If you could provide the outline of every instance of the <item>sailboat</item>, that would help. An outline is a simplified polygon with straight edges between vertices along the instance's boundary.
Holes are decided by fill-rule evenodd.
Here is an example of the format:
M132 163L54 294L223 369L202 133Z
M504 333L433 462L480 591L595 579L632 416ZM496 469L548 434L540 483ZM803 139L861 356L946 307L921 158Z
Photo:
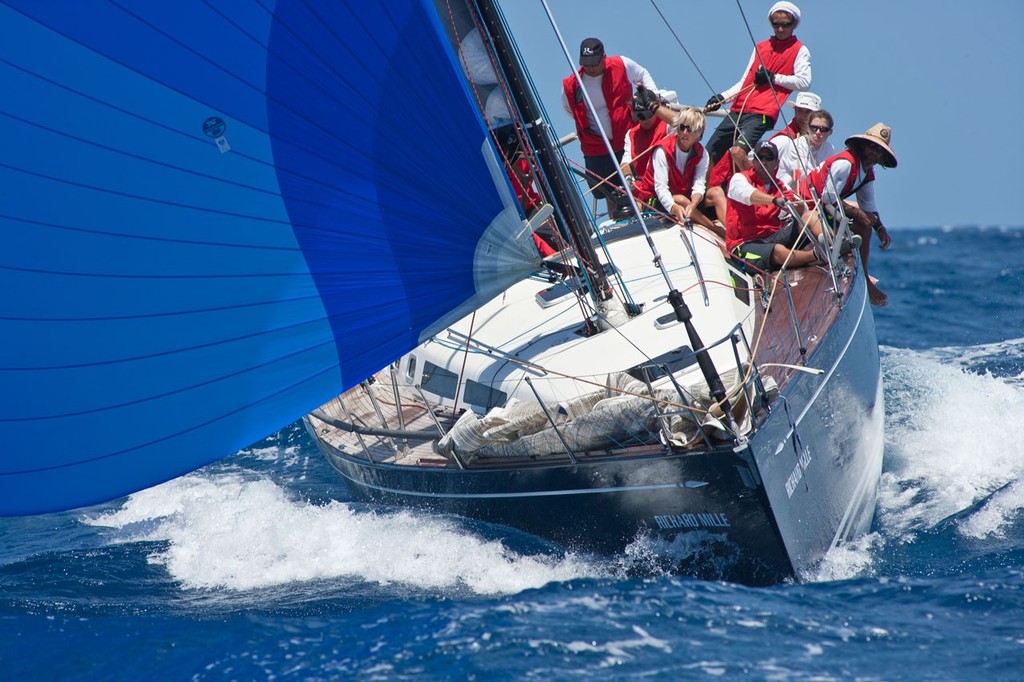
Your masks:
M806 576L832 548L864 532L871 522L881 465L884 409L874 324L856 254L840 255L841 229L825 266L784 272L772 285L756 282L701 229L643 215L595 229L497 6L488 0L338 1L290 0L226 9L191 0L168 8L141 2L49 5L15 0L0 8L0 72L5 80L4 223L0 442L0 514L33 514L97 503L160 483L230 454L300 417L354 497L382 504L423 507L519 528L577 550L616 553L637 542L685 549L675 570L759 584ZM465 74L459 47L476 30L499 79L486 93ZM543 203L527 216L507 172L512 147L526 158ZM486 96L496 92L510 113L511 146L488 125ZM542 261L533 240L544 229L568 246Z

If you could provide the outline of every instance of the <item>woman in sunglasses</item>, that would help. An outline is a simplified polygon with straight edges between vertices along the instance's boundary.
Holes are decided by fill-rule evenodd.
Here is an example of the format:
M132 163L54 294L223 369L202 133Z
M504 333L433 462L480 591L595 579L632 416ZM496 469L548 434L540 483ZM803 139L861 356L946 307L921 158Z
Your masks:
M834 127L833 116L826 110L820 109L811 113L807 121L807 132L795 140L780 156L779 178L790 188L796 190L800 178L818 167L827 159L836 153L834 146L829 139Z
M726 231L726 248L735 256L751 266L754 272L777 270L788 261L788 267L799 267L814 264L818 260L813 250L795 250L799 232L792 220L784 220L786 202L795 200L794 194L780 182L776 175L779 163L777 149L772 142L764 142L757 147L751 168L733 175L729 185Z
M699 109L690 106L681 108L674 121L675 134L667 137L653 148L650 167L634 186L634 194L638 200L653 207L659 202L665 212L680 223L688 220L703 226L722 236L722 229L718 228L697 208L705 195L708 164L708 154L699 141L705 129L706 119Z

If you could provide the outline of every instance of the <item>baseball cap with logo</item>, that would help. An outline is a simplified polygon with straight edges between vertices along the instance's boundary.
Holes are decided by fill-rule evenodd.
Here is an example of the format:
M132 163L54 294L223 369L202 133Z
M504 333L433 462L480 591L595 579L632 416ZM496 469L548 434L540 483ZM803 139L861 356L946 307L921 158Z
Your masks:
M605 55L603 43L598 38L588 38L581 41L580 52L580 57L579 61L582 66L595 66L603 62Z

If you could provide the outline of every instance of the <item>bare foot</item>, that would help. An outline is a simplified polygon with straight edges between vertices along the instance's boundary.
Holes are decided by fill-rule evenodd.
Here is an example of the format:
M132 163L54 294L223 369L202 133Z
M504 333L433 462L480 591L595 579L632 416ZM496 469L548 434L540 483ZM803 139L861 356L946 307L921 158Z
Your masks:
M874 283L869 281L868 286L869 300L871 304L882 308L888 304L888 296L878 288Z

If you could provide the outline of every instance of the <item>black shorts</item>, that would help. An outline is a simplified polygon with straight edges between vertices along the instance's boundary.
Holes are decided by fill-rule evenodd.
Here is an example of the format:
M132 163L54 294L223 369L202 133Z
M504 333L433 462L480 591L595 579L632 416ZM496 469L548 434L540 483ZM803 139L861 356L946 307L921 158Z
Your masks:
M795 228L794 223L787 221L780 229L768 236L741 244L733 249L733 255L762 271L769 271L778 268L771 263L771 253L777 243L791 249L794 247L799 233Z
M593 188L605 178L616 187L621 188L621 182L617 171L618 167L618 161L620 161L624 152L616 152L617 161L613 161L612 158L605 154L598 156L584 156L586 170L588 171L587 180L589 187Z

